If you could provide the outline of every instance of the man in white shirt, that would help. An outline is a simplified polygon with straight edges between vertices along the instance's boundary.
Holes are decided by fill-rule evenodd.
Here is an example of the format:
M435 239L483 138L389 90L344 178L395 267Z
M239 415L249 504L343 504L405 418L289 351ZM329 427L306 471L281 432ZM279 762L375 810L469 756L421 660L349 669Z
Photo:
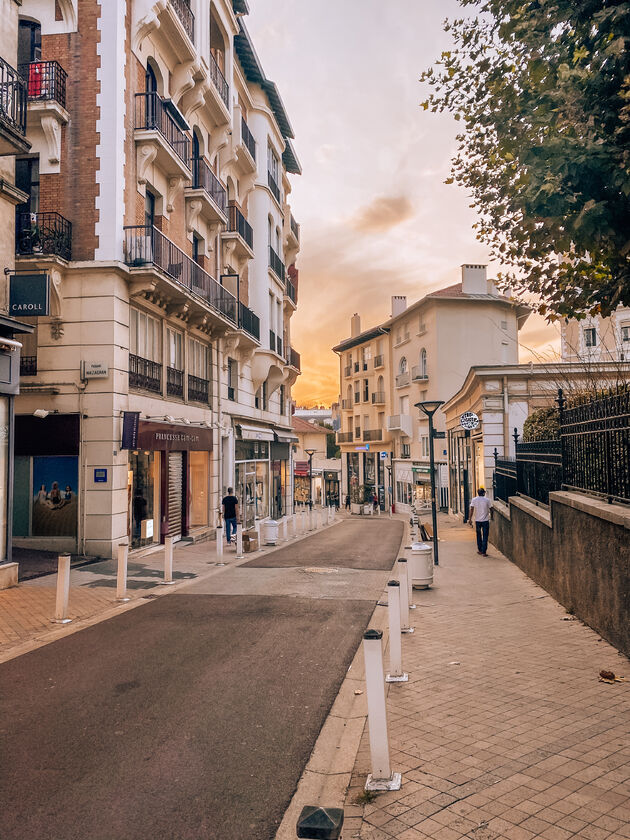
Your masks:
M492 502L486 497L484 488L479 488L477 496L472 499L470 503L469 520L472 527L472 523L473 513L475 519L478 554L483 556L487 556L487 549L490 520L491 516Z

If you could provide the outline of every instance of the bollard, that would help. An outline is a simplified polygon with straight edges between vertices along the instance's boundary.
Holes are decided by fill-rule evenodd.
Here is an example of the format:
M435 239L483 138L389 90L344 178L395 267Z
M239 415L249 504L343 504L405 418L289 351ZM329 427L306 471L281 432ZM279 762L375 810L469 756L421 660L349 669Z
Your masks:
M314 512L312 508L309 509L308 524L308 530L310 531L314 530Z
M176 582L173 579L173 538L170 536L166 536L164 546L165 555L164 558L164 579L159 583L163 585L172 585Z
M377 516L379 516L381 515L381 511L380 502L379 505L377 507Z
M223 539L223 528L222 524L219 524L216 529L216 556L218 561L222 561L223 557L224 550Z
M242 527L237 527L236 540L236 559L242 559L244 555L243 554L243 536Z
M296 825L297 837L313 840L339 840L344 820L344 809L319 806L305 806L301 812Z
M413 588L412 571L410 567L411 564L408 561L407 566L407 579L408 601L410 610L414 609L415 611L416 606L413 602Z
M395 580L389 580L388 586L389 647L390 671L386 677L386 682L408 682L408 674L402 671L401 622L400 597L400 582Z
M292 532L293 538L297 538L298 533L297 520L297 514L293 513L291 518L292 526Z
M373 791L400 790L402 781L401 774L392 772L390 765L383 662L382 631L374 629L366 632L363 637L363 644L368 712L368 723L372 771L367 777L365 789Z
M414 628L410 626L409 613L409 592L410 590L408 582L408 564L407 559L403 557L398 559L398 563L400 588L401 622L401 633L410 634L414 633Z
M131 599L127 595L127 573L128 551L128 544L119 544L117 554L118 563L117 568L117 584L116 599L120 602L127 602Z
M58 555L58 565L56 595L55 617L52 621L57 624L66 624L72 621L67 615L69 600L70 572L71 554Z
M256 518L255 521L255 531L256 529L258 547L260 548L262 546L261 537L261 525L260 520Z

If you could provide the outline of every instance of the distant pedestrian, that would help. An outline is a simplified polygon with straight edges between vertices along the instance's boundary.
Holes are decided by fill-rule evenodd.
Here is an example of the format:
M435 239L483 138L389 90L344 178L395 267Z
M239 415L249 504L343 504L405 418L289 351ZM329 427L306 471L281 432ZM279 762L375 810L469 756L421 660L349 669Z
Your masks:
M346 495L345 500L345 508L346 510L350 510L350 496L348 495Z
M492 502L486 497L484 488L480 487L478 490L478 495L471 500L469 514L469 521L472 528L472 519L474 514L475 519L478 554L483 556L487 556L487 550L490 520L491 518Z
M223 498L222 503L223 514L225 522L227 543L231 545L231 539L232 533L236 536L239 507L238 498L233 493L233 488L228 486L228 495Z
M376 511L378 507L378 499L376 494L374 494L372 499L372 503L374 512L376 512Z

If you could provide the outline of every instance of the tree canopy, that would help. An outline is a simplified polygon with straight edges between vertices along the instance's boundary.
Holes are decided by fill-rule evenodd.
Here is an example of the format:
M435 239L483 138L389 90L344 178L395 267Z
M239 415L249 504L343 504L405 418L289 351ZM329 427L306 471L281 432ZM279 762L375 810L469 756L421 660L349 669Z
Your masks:
M474 7L475 16L444 22L456 45L421 76L432 87L423 107L436 112L451 112L462 125L450 180L468 189L478 212L477 236L509 271L499 277L502 284L540 297L539 310L552 319L588 313L607 315L619 305L630 305L630 3L611 0L458 0L463 7Z

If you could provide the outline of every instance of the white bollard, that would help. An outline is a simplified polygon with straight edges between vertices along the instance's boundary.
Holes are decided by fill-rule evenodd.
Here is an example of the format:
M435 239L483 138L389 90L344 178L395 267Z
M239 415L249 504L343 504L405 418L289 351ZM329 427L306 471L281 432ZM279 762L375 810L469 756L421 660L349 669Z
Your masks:
M71 622L71 619L67 617L69 598L71 554L63 554L58 556L58 569L57 576L56 597L55 616L52 622L58 624L66 624Z
M388 583L388 606L389 628L389 650L390 670L386 677L386 682L408 682L408 674L402 670L401 623L400 596L400 583L396 580L390 580Z
M217 561L222 561L223 557L224 550L223 539L223 527L220 522L216 529L216 553Z
M377 507L377 516L380 516L381 514L381 512L380 501Z
M259 549L260 549L262 545L261 538L261 524L259 519L255 519L255 528L257 536L257 540Z
M237 526L236 540L236 559L242 559L244 555L243 550L243 534L242 527Z
M401 622L401 633L410 634L414 633L414 628L410 626L409 611L409 593L410 589L408 583L408 563L406 558L398 558L398 564L400 588Z
M169 536L166 536L164 546L164 579L160 583L164 585L172 585L176 582L173 579L173 537Z
M127 595L127 575L128 553L128 544L119 544L117 551L117 586L116 599L120 602L127 602L131 599Z
M390 764L383 663L382 630L368 630L363 636L363 644L368 713L368 723L372 771L367 777L365 789L374 791L397 790L401 788L401 773L392 773Z
M293 538L297 538L298 533L297 518L298 515L295 513L293 513L291 518L292 526L292 530Z
M308 530L310 531L314 530L314 513L313 508L309 508L308 523Z
M289 538L288 518L285 516L282 521L282 538L283 542L288 542Z
M410 610L416 609L416 605L413 602L413 586L412 571L410 567L410 563L407 561L407 581L408 601Z

